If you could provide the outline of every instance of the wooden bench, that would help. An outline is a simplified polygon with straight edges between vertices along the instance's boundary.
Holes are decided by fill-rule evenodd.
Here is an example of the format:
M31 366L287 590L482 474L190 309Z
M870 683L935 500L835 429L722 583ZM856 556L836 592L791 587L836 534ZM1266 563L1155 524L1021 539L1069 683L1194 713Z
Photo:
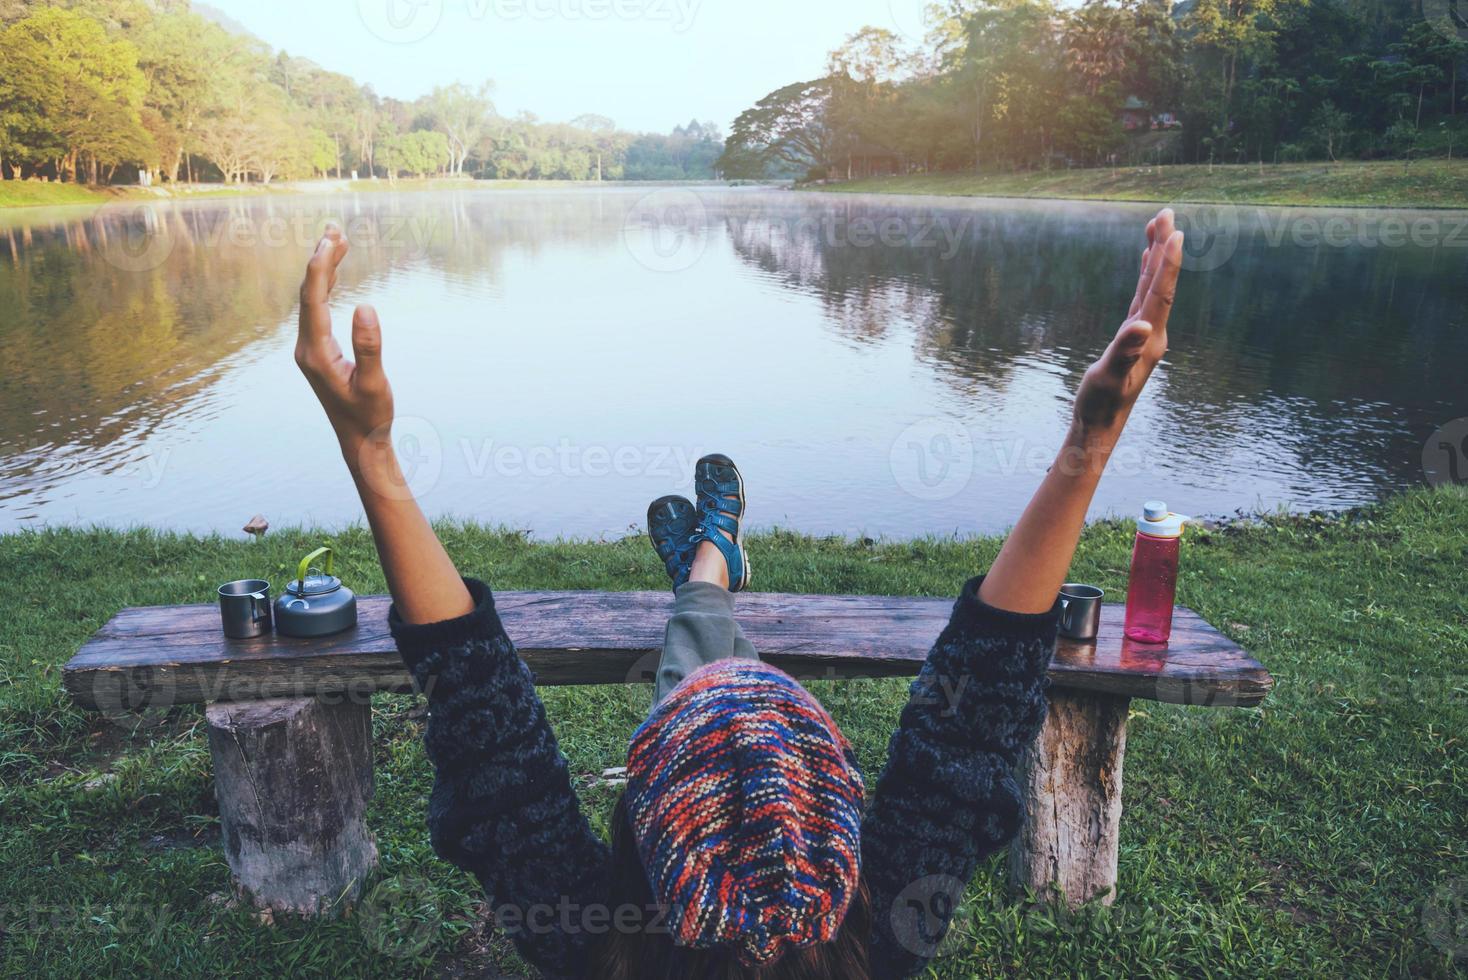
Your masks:
M372 793L371 693L412 689L386 626L387 597L363 597L356 629L307 641L274 635L252 640L226 640L214 604L124 609L110 620L63 669L64 688L83 707L113 712L163 708L179 703L208 702L207 717L225 853L240 888L257 904L284 911L323 914L353 900L377 858L363 815ZM1010 854L1011 885L1075 904L1095 898L1109 904L1115 896L1123 765L1129 700L1135 698L1207 707L1256 706L1273 686L1267 670L1189 609L1177 609L1171 643L1164 647L1135 644L1121 636L1122 607L1106 605L1097 643L1059 642L1050 674L1053 684L1048 722L1022 764L1028 819ZM738 619L762 657L803 680L915 675L950 614L952 599L747 593L738 600ZM540 685L651 683L672 598L665 592L506 592L496 594L502 621Z

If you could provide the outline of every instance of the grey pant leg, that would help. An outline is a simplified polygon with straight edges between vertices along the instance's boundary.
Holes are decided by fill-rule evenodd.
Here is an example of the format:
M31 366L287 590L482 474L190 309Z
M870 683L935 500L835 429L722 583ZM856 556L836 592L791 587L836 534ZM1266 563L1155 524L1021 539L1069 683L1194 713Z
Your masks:
M734 619L734 595L719 585L707 582L688 582L677 590L673 612L666 625L664 646L656 678L654 705L660 702L689 674L708 663L730 657L758 660L759 656Z

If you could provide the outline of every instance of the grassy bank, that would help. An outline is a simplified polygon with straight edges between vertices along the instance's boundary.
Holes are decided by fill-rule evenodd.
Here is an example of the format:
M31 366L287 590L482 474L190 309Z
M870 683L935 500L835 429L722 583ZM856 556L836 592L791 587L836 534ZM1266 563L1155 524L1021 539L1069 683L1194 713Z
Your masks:
M1468 958L1449 958L1468 938L1461 902L1468 889L1468 605L1468 493L1422 491L1341 519L1281 518L1185 538L1180 598L1248 647L1276 675L1277 687L1260 710L1199 709L1135 701L1127 754L1119 904L1070 919L1025 910L1002 895L999 859L980 870L937 976L1169 975L1452 976L1468 971ZM0 538L0 975L36 976L169 975L493 975L516 968L503 943L479 926L474 883L432 857L422 814L430 780L412 696L381 696L374 702L377 788L369 817L382 857L365 914L334 923L266 922L229 904L200 709L188 705L135 725L88 716L68 706L59 691L59 665L120 606L210 600L215 583L250 574L281 581L316 533L274 532L261 543L157 534L55 530ZM996 553L998 540L850 543L772 533L751 542L762 590L948 595ZM660 588L658 561L643 541L535 544L516 534L455 525L442 531L460 566L505 588ZM549 690L545 699L575 773L588 776L620 762L647 692L620 688ZM902 681L815 685L874 775L904 696ZM1118 522L1088 528L1073 577L1123 589L1132 532ZM384 588L367 533L359 529L331 536L349 583L364 592ZM600 826L615 799L611 790L589 787L582 796Z
M879 178L821 185L813 190L832 192L1043 198L1159 202L1221 202L1285 205L1450 208L1468 208L1468 160L1425 160L1409 163L1398 161L1263 165L1127 167L1002 174L940 174Z
M100 204L110 199L110 195L106 192L75 184L33 181L0 180L0 208Z

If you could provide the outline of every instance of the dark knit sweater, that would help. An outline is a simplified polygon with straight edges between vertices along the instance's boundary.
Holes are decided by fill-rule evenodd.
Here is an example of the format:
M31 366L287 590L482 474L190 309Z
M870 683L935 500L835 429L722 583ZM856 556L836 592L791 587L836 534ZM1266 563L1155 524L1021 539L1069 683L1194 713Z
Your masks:
M429 625L408 625L392 610L389 625L416 684L428 697L430 712L424 743L436 773L427 816L433 845L438 855L475 875L485 890L498 925L511 936L522 956L549 977L586 977L589 953L607 925L608 851L583 816L529 671L501 626L488 586L466 578L476 609L460 619ZM876 978L907 976L921 969L933 955L977 863L1012 840L1022 820L1021 796L1013 774L1019 753L1035 738L1045 715L1046 674L1056 636L1056 611L1030 616L998 610L977 599L978 577L965 584L951 617L914 682L862 826L863 873L873 900L872 967Z

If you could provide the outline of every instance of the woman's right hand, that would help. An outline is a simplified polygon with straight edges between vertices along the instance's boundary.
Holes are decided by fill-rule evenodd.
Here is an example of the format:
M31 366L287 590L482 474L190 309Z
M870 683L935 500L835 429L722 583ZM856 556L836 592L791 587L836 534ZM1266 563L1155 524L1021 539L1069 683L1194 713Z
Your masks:
M394 415L393 395L381 362L381 330L375 310L368 304L356 307L352 325L352 344L355 361L346 359L332 332L329 300L338 268L350 248L339 227L329 224L308 264L300 292L300 315L295 360L313 389L335 431L348 467L358 476L372 459L391 454L391 425Z

